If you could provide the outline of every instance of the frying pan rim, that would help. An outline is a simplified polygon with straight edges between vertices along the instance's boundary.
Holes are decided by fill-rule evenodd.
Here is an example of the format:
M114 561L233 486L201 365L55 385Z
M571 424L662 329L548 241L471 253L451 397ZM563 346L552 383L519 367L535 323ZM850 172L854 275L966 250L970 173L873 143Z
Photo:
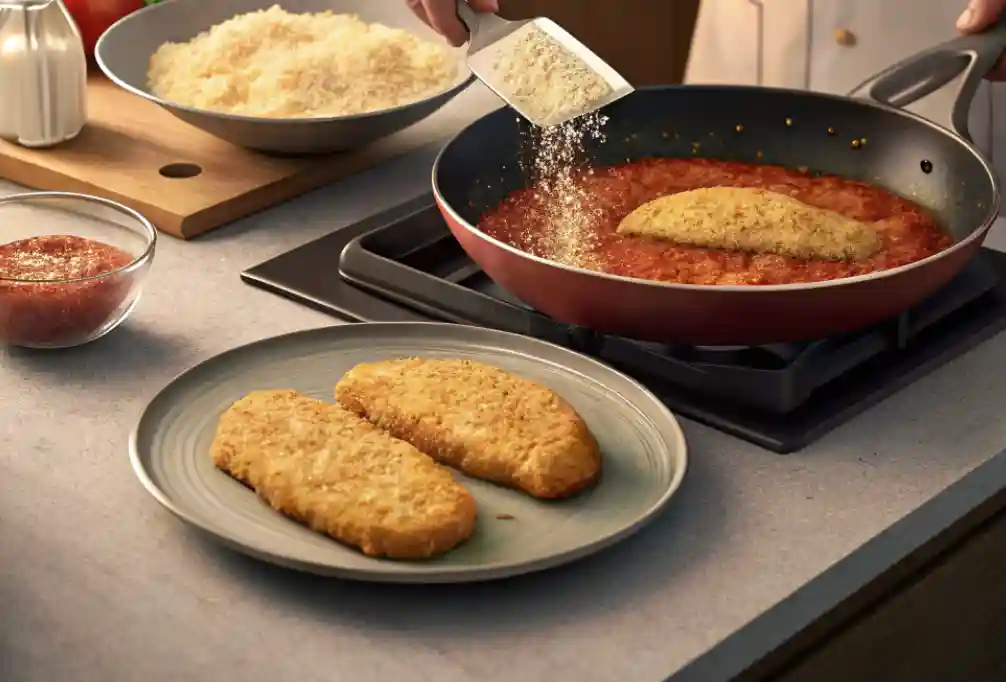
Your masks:
M894 114L925 125L937 133L949 137L955 143L963 147L980 162L992 186L992 194L985 220L966 237L947 248L920 260L897 267L856 276L820 281L783 284L721 285L690 284L658 281L601 272L564 264L525 252L488 235L461 217L451 204L444 199L438 183L438 175L442 160L455 143L488 117L500 114L500 109L485 114L461 129L439 150L432 167L432 192L437 203L454 221L477 237L517 256L583 276L596 277L624 284L679 290L753 294L772 291L787 292L838 287L891 277L922 267L968 247L973 241L982 240L999 215L1001 199L1000 182L992 164L976 145L953 131L915 113L873 100L788 88L740 85L697 84L645 85L636 89L637 92L701 90L710 91L739 91L757 96L767 93L838 102L876 109L883 114ZM879 182L877 186L897 194Z

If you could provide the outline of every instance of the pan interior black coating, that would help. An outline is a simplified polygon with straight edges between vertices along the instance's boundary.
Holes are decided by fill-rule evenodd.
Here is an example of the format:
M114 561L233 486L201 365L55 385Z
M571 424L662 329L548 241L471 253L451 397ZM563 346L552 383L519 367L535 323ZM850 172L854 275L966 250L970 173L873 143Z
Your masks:
M604 166L647 157L702 157L807 168L815 172L834 174L884 187L930 210L946 232L959 241L987 222L995 208L996 180L987 161L950 131L892 109L844 98L796 91L726 86L662 86L641 89L607 108L606 139L587 148L592 163ZM506 108L480 119L454 139L443 151L436 172L437 186L443 198L471 224L477 224L481 215L498 204L508 193L528 185L520 160L532 148L530 126Z

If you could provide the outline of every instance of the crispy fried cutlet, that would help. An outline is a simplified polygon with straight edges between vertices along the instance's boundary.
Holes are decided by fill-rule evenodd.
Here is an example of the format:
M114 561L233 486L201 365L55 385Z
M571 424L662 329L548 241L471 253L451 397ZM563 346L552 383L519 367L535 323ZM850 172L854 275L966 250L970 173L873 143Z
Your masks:
M660 197L644 204L623 218L617 229L617 233L668 240L678 244L718 249L775 254L805 259L840 260L859 260L874 255L883 245L877 231L867 224L846 217L836 212L811 206L787 195L756 188L726 187L709 187Z
M442 462L475 477L522 490L537 498L558 498L571 495L593 484L599 478L601 463L597 443L580 416L565 400L547 388L497 368L465 360L429 360L414 358L362 364L353 368L338 382L335 392L338 403Z
M285 389L249 393L222 414L210 453L216 466L254 489L273 508L368 555L402 559L424 559L447 551L470 536L476 525L476 503L470 494L454 479L452 472L406 442L394 438L361 418L339 407Z

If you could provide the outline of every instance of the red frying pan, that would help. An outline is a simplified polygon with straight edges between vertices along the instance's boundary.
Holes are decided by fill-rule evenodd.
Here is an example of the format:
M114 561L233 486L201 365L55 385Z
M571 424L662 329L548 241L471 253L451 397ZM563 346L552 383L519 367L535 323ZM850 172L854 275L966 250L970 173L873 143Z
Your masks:
M749 345L823 338L878 322L909 308L947 284L978 251L1000 209L1000 185L990 164L968 139L967 112L979 84L1006 47L1006 21L982 35L959 38L916 55L876 75L846 97L780 89L732 86L663 86L641 89L609 107L606 140L591 149L592 161L603 166L646 157L693 157L692 139L720 139L716 158L812 169L882 186L927 208L955 243L940 253L905 266L860 276L814 283L757 286L687 285L628 278L571 267L531 255L487 236L476 227L481 215L528 182L519 170L527 128L509 109L497 110L467 127L442 150L433 168L433 190L443 216L462 247L494 281L534 309L565 322L641 340L700 345ZM944 128L900 109L950 83L963 72L956 100ZM826 129L833 124L871 142L859 150L826 135ZM738 123L741 111L746 135L730 135ZM662 135L670 127L679 135Z

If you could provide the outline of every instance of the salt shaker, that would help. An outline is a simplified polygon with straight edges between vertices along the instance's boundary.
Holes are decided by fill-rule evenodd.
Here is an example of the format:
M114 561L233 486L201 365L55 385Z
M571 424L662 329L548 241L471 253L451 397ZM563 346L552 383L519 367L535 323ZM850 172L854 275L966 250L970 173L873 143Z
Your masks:
M79 30L60 0L0 0L0 137L26 147L39 148L50 147L76 137L86 124L87 88L87 62Z

